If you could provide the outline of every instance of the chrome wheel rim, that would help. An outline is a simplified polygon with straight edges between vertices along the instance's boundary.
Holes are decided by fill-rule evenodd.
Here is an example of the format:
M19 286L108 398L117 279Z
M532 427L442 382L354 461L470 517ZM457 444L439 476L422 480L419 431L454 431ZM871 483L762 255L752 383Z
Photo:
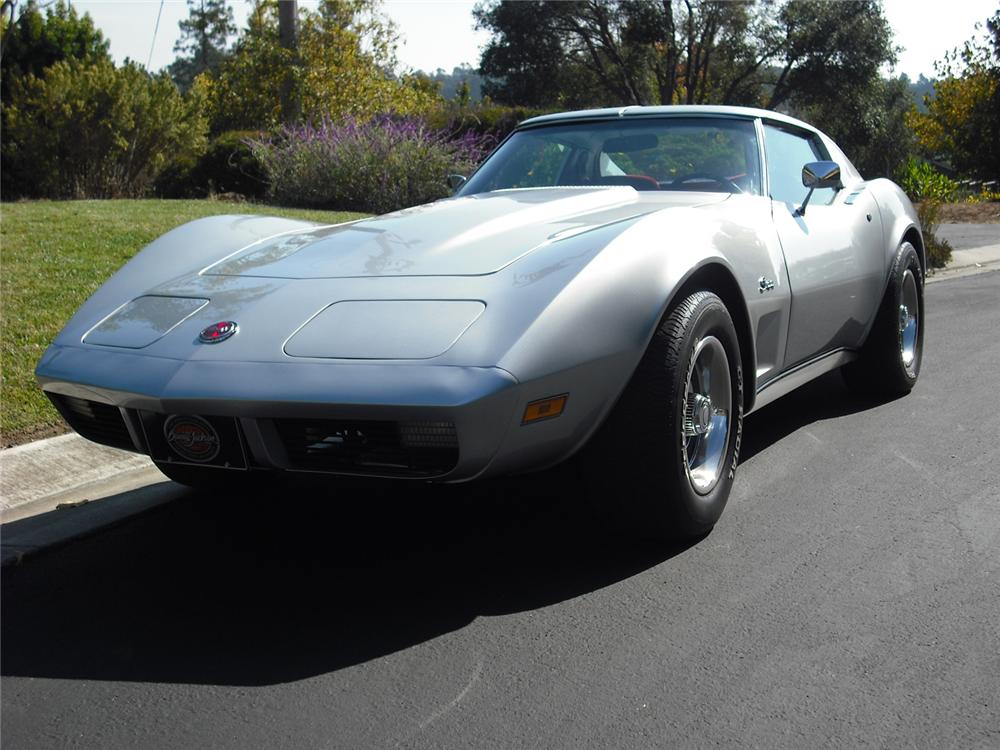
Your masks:
M708 335L697 343L689 366L684 396L682 435L683 458L687 477L692 487L698 494L705 495L712 491L722 475L727 451L732 403L732 392L729 363L724 346L717 338Z
M899 341L901 361L906 372L909 377L915 377L918 357L919 309L918 289L915 277L911 270L907 269L904 273L902 281L902 291L899 309Z

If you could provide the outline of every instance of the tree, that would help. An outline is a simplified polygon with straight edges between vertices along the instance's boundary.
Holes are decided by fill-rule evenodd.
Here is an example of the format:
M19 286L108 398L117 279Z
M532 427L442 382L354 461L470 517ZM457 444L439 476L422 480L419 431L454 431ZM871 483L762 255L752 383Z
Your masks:
M180 55L167 69L170 75L179 88L186 93L198 75L205 72L216 72L225 58L229 38L237 32L232 9L226 0L188 0L189 17L179 22L181 35L173 50Z
M554 27L559 4L540 0L523 0L519 2L503 2L477 5L473 11L477 29L488 29L494 36L483 51L480 63L480 72L485 77L483 92L496 101L527 106L553 106L567 98L573 64L565 48L565 41Z
M397 33L393 24L379 14L376 0L322 0L317 11L300 10L298 48L295 52L280 46L276 1L258 0L229 58L220 66L218 75L198 78L209 92L212 103L214 131L273 127L283 121L281 88L287 72L291 71L291 86L296 108L305 121L318 122L324 119L365 118L389 111L408 115L425 109L437 97L416 81L399 81L394 75Z
M456 90L455 100L459 107L467 107L471 101L471 88L467 79L462 79Z
M804 103L851 91L851 87L872 81L882 64L896 59L880 0L851 0L847 3L818 0L575 0L557 3L486 0L474 9L477 26L493 34L481 57L481 70L488 79L487 93L500 102L550 106L560 102L568 90L576 100L582 88L567 88L567 81L584 80L590 104L640 104L701 103L750 104L778 108L795 100Z
M850 96L834 96L796 109L795 114L805 120L820 124L823 130L834 139L866 178L885 177L896 177L914 151L916 145L913 133L908 124L908 115L915 105L908 78L903 76L887 80L877 76L869 83L852 90Z
M912 112L910 119L924 153L928 158L948 163L959 172L984 179L994 179L1000 176L1000 10L986 21L986 35L968 41L959 49L954 50L936 65L937 79L934 84L934 97L925 99L927 113Z
M777 43L769 48L770 60L777 63L763 81L772 88L764 106L775 109L792 100L809 103L822 102L847 96L874 84L883 65L896 62L896 51L892 43L892 32L883 14L880 0L851 0L843 2L830 2L826 0L789 0L781 8L777 25Z
M17 18L13 19L14 5L10 7L11 19L4 18L0 32L3 38L2 60L0 60L0 97L5 105L10 101L11 82L28 75L40 76L44 70L58 61L71 59L89 63L110 61L109 43L95 26L88 13L80 17L72 6L61 0L47 6L43 15L36 1L30 0Z

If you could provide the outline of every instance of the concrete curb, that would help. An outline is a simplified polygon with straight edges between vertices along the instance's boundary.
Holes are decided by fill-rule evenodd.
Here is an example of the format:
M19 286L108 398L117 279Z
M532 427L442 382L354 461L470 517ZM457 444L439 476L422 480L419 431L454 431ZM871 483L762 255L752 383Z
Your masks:
M20 564L24 558L40 551L93 533L160 506L185 494L185 489L166 480L146 456L94 444L75 434L66 434L0 451L0 565Z
M991 262L977 263L971 265L955 266L950 265L943 269L938 269L932 272L925 280L927 284L984 273L1000 270L1000 260L996 260Z
M158 483L69 507L62 506L51 511L5 523L0 530L0 566L20 565L26 558L38 553L96 533L124 522L138 515L152 511L184 496L189 491L174 483L164 481Z
M147 456L91 443L73 432L13 447L0 452L0 518L8 521L8 515L20 508L130 471L155 468Z

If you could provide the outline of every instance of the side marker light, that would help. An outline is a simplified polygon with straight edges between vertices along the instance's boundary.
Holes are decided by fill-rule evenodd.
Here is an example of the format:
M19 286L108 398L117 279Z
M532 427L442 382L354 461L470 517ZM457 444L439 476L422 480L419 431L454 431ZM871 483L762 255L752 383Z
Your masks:
M529 403L526 408L522 420L522 425L524 425L560 416L564 409L568 398L568 393L535 401Z

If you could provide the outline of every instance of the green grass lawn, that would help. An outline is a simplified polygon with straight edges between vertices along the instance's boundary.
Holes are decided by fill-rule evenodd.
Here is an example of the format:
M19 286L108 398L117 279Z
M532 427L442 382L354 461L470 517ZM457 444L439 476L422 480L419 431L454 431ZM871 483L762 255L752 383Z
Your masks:
M152 239L181 224L205 216L230 213L272 214L331 223L358 218L359 214L299 210L207 200L112 200L8 203L0 205L0 361L2 385L0 392L0 441L6 446L62 430L59 416L35 383L33 370L42 353L72 314L106 279Z

